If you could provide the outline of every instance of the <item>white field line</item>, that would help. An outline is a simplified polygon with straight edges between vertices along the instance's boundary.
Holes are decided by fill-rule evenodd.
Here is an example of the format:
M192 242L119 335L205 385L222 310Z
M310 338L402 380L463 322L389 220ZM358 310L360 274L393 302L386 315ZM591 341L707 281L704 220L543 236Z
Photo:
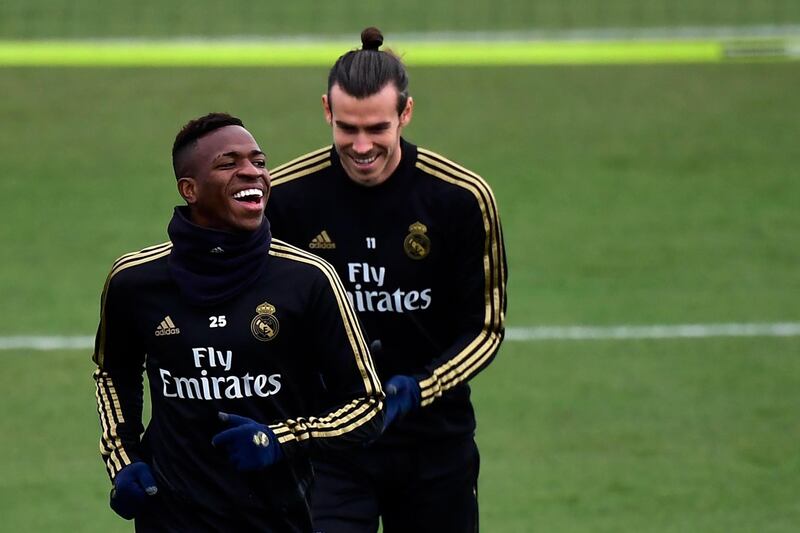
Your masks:
M601 326L573 326L557 327L545 326L521 328L507 328L506 341L516 341L567 340L632 339L666 339L689 338L730 337L754 337L758 336L781 337L800 336L800 323L794 322L785 323L738 323L716 324L654 325L635 326L631 325Z
M89 349L93 348L94 342L94 337L90 336L4 336L0 337L0 350L15 350L19 349L32 350L40 350L45 351L67 349Z
M785 322L781 323L738 323L716 324L654 325L635 326L631 325L597 326L555 326L513 327L507 328L505 339L510 342L525 342L555 340L605 340L702 338L719 337L789 337L800 336L800 322ZM43 351L69 349L89 350L93 348L94 336L31 336L0 336L0 350L39 350Z

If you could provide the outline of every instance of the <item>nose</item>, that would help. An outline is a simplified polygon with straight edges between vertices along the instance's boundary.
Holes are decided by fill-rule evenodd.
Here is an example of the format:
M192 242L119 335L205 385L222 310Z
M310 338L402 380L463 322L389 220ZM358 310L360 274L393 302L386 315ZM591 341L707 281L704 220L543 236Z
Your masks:
M246 160L240 168L238 174L241 176L256 179L264 175L266 171L264 168L256 166L251 160Z
M362 133L357 134L352 146L354 152L361 154L365 154L371 151L373 144L371 140L368 135L362 132Z

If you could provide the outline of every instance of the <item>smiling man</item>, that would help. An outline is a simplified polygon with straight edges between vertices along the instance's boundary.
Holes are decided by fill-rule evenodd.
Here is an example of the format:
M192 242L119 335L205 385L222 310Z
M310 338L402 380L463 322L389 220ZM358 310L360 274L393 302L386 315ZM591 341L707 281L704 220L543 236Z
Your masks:
M173 164L179 193L188 205L176 208L167 230L171 241L121 256L114 264L103 289L100 321L94 350L96 393L102 431L100 450L113 485L110 505L122 518L135 519L136 531L149 532L311 532L307 495L312 476L308 452L314 449L338 449L374 440L382 426L382 392L361 330L336 272L321 259L273 238L264 211L271 188L265 154L238 118L214 112L190 122L178 133L173 148ZM147 372L153 414L143 435L143 370Z
M330 88L329 94L323 95L323 105L327 122L333 126L333 141L345 173L356 183L369 187L379 185L388 179L400 163L402 152L400 135L403 129L411 120L413 109L413 99L407 98L402 108L397 113L393 112L398 105L398 90L394 84L386 84L375 93L364 96L355 96L350 94L337 83ZM336 112L334 113L332 105L336 101Z
M174 156L174 169L178 178L179 192L190 207L192 220L195 224L209 228L231 231L256 231L263 222L269 184L266 168L266 157L248 131L237 123L216 129L213 135L207 135L187 144L180 143L176 148Z
M393 53L380 50L384 38L376 28L367 28L362 34L362 48L342 55L330 70L327 91L322 97L324 115L333 132L333 145L312 152L275 169L268 214L277 237L319 254L335 266L369 336L378 373L387 391L385 432L372 446L342 452L329 450L314 456L316 479L311 501L315 530L327 533L373 533L381 519L384 533L475 532L478 524L477 483L480 458L474 440L475 422L468 381L492 361L504 336L506 265L500 220L492 191L483 178L437 154L410 143L401 136L413 115L414 102L408 93L408 77L402 62Z

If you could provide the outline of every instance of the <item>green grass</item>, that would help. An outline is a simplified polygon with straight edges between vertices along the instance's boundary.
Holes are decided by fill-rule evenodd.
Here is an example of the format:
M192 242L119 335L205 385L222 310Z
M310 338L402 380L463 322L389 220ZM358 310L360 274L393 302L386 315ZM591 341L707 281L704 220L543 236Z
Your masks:
M799 320L800 216L796 207L800 192L800 174L794 156L800 70L793 64L708 66L480 69L417 69L412 72L412 90L418 105L407 137L458 160L488 178L497 195L509 249L511 325ZM243 117L268 154L271 166L330 141L318 101L324 89L324 69L200 70L0 69L0 82L5 90L0 112L9 126L0 130L0 151L6 169L0 182L0 245L6 252L0 282L4 288L0 334L36 333L89 334L96 325L99 294L110 263L124 252L166 240L165 229L173 205L180 203L170 171L169 150L175 132L188 119L211 110L227 110Z
M504 226L509 262L509 325L800 321L800 210L800 174L795 157L800 71L794 63L685 66L415 69L410 74L417 112L406 137L455 159L485 176L496 192ZM791 532L800 519L797 443L800 430L793 417L800 405L799 339L750 339L505 343L496 362L474 382L483 463L480 489L483 530L494 532ZM215 109L240 114L267 152L272 166L330 141L319 105L326 69L185 69L1 69L0 130L0 244L3 254L0 334L91 334L96 326L100 291L111 262L123 252L166 240L165 227L177 197L168 153L176 130L188 119ZM108 482L97 452L98 431L89 353L2 351L3 417L0 423L0 529L33 531L128 531L132 528L107 509Z
M535 2L523 0L472 0L467 2L410 0L398 3L296 0L292 2L241 0L218 2L211 0L142 0L135 2L119 0L6 0L0 6L0 39L115 37L241 36L266 37L293 35L352 35L354 40L365 26L376 25L390 34L417 32L497 30L521 31L584 28L626 28L705 25L718 26L797 23L800 19L800 4L786 0L734 0L724 3L708 0L543 0Z
M794 452L800 433L794 414L800 406L800 360L797 356L800 343L797 339L757 340L729 340L634 342L552 342L537 344L507 344L494 366L476 380L474 389L479 421L478 439L482 450L481 519L487 531L522 532L537 531L560 532L701 532L793 531L800 517L800 508L794 495L799 487L800 461Z
M41 532L50 531L103 532L132 530L121 526L122 520L114 520L107 506L109 485L99 453L99 427L93 395L92 364L89 354L73 352L1 352L0 356L6 369L0 376L0 387L4 390L3 403L4 416L0 420L0 452L3 474L0 478L0 515L4 518L0 530Z
M795 414L800 407L800 343L797 339L699 341L507 343L493 366L475 380L473 390L479 422L478 439L482 456L480 493L482 530L494 532L667 532L700 531L709 533L792 532L800 518L796 495L800 489L800 463L795 452L800 433ZM4 371L0 377L6 415L0 422L3 475L0 479L0 509L4 531L41 531L120 532L132 529L107 508L108 483L97 452L98 435L89 356L75 351L39 353L3 352Z

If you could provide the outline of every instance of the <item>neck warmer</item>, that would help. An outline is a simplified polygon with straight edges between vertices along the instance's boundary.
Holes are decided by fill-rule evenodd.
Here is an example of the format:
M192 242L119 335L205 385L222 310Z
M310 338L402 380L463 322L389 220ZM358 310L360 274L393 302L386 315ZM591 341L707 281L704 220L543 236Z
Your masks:
M238 294L251 284L263 273L268 257L268 251L271 240L270 226L266 217L258 229L252 232L235 233L198 226L189 220L188 207L176 207L168 228L168 233L173 245L168 261L169 272L183 295L192 303L198 305L215 305Z

